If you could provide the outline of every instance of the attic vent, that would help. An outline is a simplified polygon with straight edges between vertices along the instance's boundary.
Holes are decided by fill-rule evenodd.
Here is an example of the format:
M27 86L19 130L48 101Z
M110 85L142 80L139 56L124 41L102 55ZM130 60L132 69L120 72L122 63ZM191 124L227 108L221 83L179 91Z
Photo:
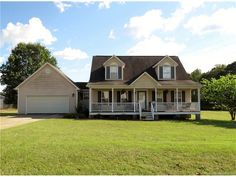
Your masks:
M49 69L45 69L45 73L48 74L52 73L51 72L51 70Z

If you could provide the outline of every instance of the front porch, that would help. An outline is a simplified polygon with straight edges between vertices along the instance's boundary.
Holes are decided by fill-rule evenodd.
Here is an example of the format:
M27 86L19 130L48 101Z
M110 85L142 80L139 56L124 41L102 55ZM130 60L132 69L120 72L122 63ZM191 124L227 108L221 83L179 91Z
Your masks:
M90 97L90 102L89 109L90 115L139 115L141 119L142 115L149 115L154 120L155 115L172 115L191 114L200 115L200 89L180 88L143 88L121 89L117 88L105 89L91 89L91 87L89 91Z

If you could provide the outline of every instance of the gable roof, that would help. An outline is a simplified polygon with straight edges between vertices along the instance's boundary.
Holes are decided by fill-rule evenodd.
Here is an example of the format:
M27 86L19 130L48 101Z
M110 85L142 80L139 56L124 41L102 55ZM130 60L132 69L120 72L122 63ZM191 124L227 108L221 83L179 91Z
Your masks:
M133 81L132 80L132 84L131 82L130 85L134 84L136 82L140 79L145 75L149 77L147 78L150 78L153 82L154 80L154 83L158 84L156 85L161 85L157 82L158 81L154 79L151 75L146 72L143 73L137 78Z
M125 63L123 79L122 83L126 84L130 84L142 74L146 72L152 77L156 80L158 80L155 70L153 66L162 60L165 56L115 56L117 57L122 61ZM109 82L105 80L105 69L103 65L104 61L105 62L113 56L94 56L92 62L92 64L90 78L89 82L91 83L102 82ZM179 80L189 80L188 76L182 64L177 56L170 56L178 65L176 68L176 79ZM114 82L118 82L116 81L111 81Z
M112 56L102 64L105 66L107 62L108 63L111 59L115 59L119 61L124 67L125 63L116 56L114 55Z
M157 67L163 60L168 59L172 60L175 64L175 66L178 66L178 63L169 56L167 55L164 57L153 66L153 68Z
M16 90L21 86L27 82L37 73L47 66L49 66L57 72L64 78L73 86L78 90L79 90L79 89L70 78L69 78L59 69L51 64L47 62L43 65L31 75L26 79L22 82L15 88Z

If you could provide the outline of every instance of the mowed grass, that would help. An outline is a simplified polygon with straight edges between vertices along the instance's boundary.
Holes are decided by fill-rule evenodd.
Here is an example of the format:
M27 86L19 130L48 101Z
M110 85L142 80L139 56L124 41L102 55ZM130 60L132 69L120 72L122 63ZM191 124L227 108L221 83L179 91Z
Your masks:
M198 174L213 174L217 175L236 174L236 122L231 121L228 112L214 112L207 111L202 113L202 121L187 120L187 121L162 120L158 121L134 121L100 120L79 120L53 119L45 120L8 129L1 131L1 164L0 169L2 175L96 175L166 175L170 174L174 175L189 174L193 175Z

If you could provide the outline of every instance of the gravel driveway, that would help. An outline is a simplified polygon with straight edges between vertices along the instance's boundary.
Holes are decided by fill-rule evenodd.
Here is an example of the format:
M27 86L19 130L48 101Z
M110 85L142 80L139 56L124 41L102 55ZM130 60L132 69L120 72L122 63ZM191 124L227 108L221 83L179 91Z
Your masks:
M48 118L60 117L57 115L18 115L16 116L1 116L0 119L0 130L8 128L13 127L20 125L29 123L38 121L47 119Z

